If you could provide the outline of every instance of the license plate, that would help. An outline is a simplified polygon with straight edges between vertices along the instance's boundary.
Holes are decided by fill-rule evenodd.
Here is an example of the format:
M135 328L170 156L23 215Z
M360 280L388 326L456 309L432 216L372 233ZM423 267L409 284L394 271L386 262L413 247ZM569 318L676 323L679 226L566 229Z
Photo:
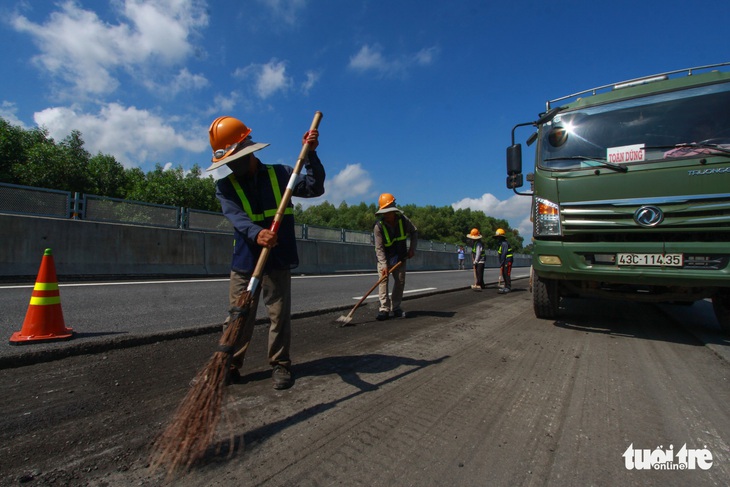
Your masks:
M617 256L617 264L620 265L643 266L658 266L681 267L683 264L683 254L642 254L620 253Z

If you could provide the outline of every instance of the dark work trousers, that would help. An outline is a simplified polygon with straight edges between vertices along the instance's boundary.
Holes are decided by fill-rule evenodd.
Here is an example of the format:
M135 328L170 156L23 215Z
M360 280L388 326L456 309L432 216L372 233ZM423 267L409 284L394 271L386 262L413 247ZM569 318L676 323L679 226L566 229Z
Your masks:
M485 264L482 262L474 264L474 270L475 274L476 286L483 288L485 287L484 280L484 270Z
M501 273L505 289L511 289L511 275L512 261L507 261L501 267Z

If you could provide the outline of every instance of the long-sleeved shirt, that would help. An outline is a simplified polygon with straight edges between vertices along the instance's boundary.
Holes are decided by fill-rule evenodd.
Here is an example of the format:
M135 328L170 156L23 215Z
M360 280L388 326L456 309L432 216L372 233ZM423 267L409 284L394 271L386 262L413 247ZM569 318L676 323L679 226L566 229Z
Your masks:
M486 261L486 253L483 244L481 240L475 240L472 247L472 259L474 264L480 264L478 263L484 264Z
M499 261L499 265L502 266L507 262L513 262L513 253L512 249L510 245L506 239L501 239L500 246L498 250Z
M286 165L273 165L269 166L259 163L253 175L234 174L218 181L216 185L216 195L221 203L223 213L234 226L234 247L231 268L237 272L248 273L253 271L262 249L256 242L257 235L264 228L270 228L280 201L286 190L293 168ZM272 248L265 269L277 269L294 268L299 264L294 227L293 205L290 201L277 233L277 245ZM304 163L304 174L300 174L292 190L292 195L305 198L321 196L324 192L325 170L315 151L310 151ZM239 194L238 189L243 192L244 199Z

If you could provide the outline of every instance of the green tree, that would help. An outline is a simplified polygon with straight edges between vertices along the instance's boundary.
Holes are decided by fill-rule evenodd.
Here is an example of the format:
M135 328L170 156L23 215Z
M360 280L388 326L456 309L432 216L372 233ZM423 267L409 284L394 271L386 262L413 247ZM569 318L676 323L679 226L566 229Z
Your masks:
M28 148L45 139L47 135L39 129L31 130L25 130L18 126L14 126L0 117L0 182L4 182L14 184L24 184L21 177L24 164L27 158L27 152Z
M12 177L17 184L69 191L85 191L89 180L86 172L89 154L83 147L84 143L80 133L76 130L59 144L49 137L46 128L36 131L30 131L28 138L23 138L25 147L21 147L22 154L15 159L11 169Z
M181 182L184 197L180 201L180 206L202 210L213 211L221 211L220 203L215 196L215 181L212 176L201 177L202 170L196 163L184 177Z
M128 177L127 172L123 166L112 156L100 153L90 158L87 167L89 185L86 192L95 195L117 198L124 198L127 192Z

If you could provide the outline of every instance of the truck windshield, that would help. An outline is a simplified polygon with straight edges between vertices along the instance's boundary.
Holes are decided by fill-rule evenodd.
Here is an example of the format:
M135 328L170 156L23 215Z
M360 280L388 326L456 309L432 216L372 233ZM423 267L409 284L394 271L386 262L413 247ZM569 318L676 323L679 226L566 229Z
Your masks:
M553 120L540 127L539 167L554 170L571 170L585 168L604 167L625 169L629 165L712 155L730 157L730 83L722 83L657 94L581 109L562 111Z

